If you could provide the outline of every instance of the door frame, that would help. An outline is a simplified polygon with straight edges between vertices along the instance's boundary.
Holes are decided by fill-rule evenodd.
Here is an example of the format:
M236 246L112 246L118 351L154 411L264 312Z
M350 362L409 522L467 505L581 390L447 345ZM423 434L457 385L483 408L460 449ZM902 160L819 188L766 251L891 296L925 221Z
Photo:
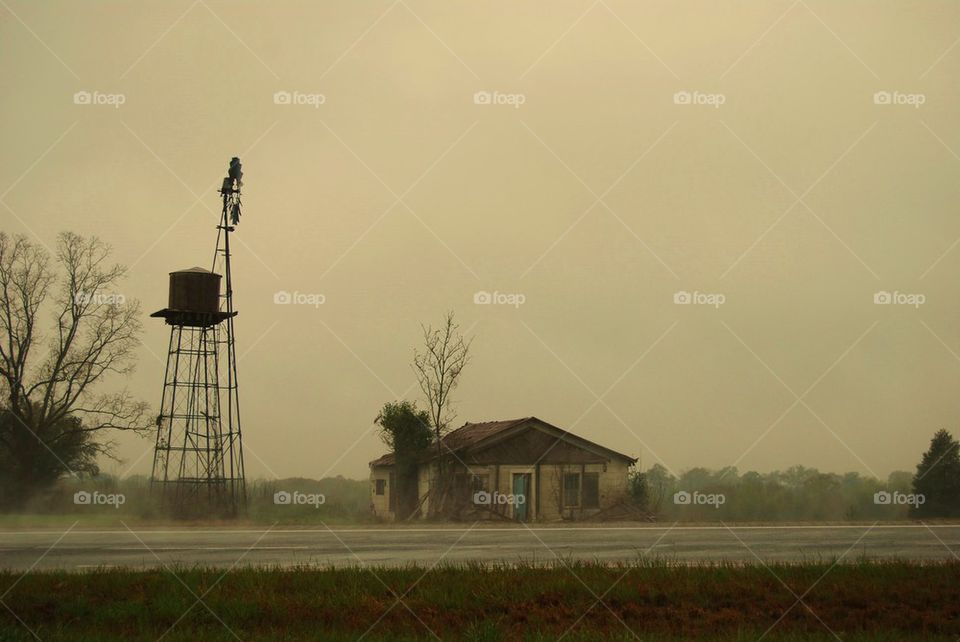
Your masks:
M513 507L513 517L519 521L526 522L531 521L533 511L531 510L533 489L533 473L528 471L511 471L511 493L516 495L516 485L518 478L524 480L525 491L524 494L524 501L522 509L523 515L522 519L518 514L520 506L515 504Z

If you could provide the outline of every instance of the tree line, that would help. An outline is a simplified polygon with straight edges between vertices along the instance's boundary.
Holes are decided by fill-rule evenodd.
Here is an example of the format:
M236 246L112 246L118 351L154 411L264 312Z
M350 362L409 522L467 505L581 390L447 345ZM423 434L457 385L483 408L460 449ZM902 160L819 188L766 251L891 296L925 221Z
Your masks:
M934 435L915 472L895 471L884 480L851 472L841 474L825 473L813 468L797 465L786 470L763 473L752 471L741 473L735 466L711 470L696 466L675 475L659 463L642 472L632 473L630 480L630 494L634 502L662 520L725 521L837 521L954 518L960 517L960 446L948 431L940 430Z

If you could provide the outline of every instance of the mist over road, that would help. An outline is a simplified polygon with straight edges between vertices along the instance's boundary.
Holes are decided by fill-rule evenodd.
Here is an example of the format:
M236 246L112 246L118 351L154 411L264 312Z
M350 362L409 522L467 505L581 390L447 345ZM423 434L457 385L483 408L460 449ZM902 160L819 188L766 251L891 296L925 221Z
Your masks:
M506 526L468 525L425 527L259 527L237 528L191 527L120 527L0 530L0 568L24 571L45 569L88 570L101 566L153 568L169 565L200 565L227 568L246 565L397 566L417 563L428 567L437 563L551 561L559 559L594 560L611 563L635 560L642 556L689 562L716 561L756 562L831 560L842 556L846 562L860 558L882 559L941 560L960 556L960 524L749 526L659 524L655 525L539 526L510 525Z

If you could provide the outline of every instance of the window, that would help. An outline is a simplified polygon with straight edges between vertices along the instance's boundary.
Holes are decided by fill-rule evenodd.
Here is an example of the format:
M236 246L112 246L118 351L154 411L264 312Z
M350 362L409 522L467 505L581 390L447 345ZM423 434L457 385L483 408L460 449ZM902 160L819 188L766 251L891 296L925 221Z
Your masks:
M474 492L481 491L489 491L489 474L472 474L472 488Z
M375 479L375 495L381 496L385 494L386 484L386 479Z
M582 482L581 495L583 508L599 508L599 473L584 473Z
M578 507L580 504L580 473L565 473L563 477L563 503L564 507Z

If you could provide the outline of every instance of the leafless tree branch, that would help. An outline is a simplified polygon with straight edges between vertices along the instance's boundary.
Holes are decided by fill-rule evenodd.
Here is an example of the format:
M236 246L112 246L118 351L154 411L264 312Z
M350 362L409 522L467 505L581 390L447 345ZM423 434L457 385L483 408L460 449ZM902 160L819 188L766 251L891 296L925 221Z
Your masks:
M21 236L12 237L0 231L0 391L3 408L18 420L10 425L22 425L54 452L59 444L72 443L75 454L88 458L111 454L112 442L88 438L92 434L109 429L142 431L150 428L146 404L134 400L126 391L106 395L93 391L110 374L128 375L134 369L134 356L141 328L139 301L126 298L118 289L126 273L124 266L109 263L110 247L97 237L84 237L67 231L58 237L55 266L45 250ZM41 311L52 310L51 332L45 336L41 330ZM6 437L2 445L19 443Z
M458 385L462 372L469 362L472 339L465 339L460 331L460 327L452 311L447 313L442 327L435 329L430 326L422 326L423 336L423 350L414 350L413 366L419 386L425 397L437 444L438 462L442 474L442 437L447 432L456 415L452 402L452 394Z

